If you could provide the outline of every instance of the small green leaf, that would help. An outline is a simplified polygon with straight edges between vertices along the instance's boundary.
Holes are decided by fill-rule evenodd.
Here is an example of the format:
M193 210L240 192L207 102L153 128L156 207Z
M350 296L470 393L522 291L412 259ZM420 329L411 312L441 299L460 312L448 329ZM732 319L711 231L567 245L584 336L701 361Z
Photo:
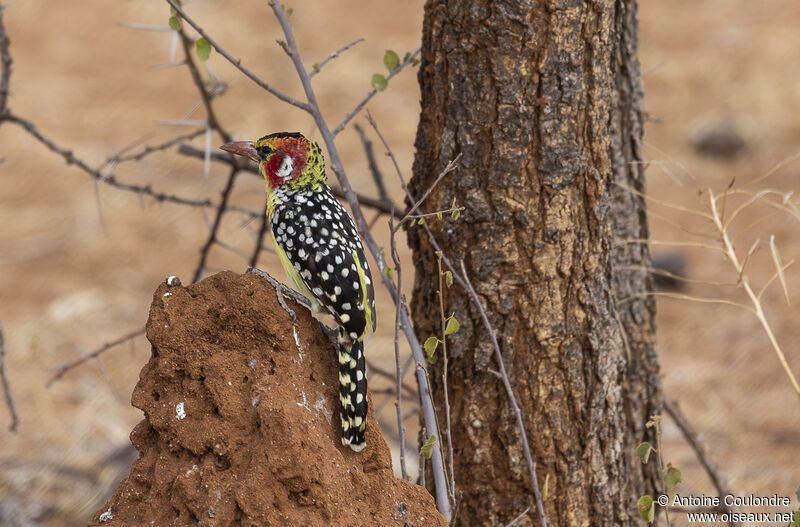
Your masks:
M682 481L682 476L681 471L677 468L670 465L666 472L667 487L670 489L676 486L678 483Z
M453 284L453 277L452 272L448 270L448 271L445 272L445 283L448 288L452 286Z
M388 267L386 267L384 273L385 271L386 276L391 280L393 280L393 272L392 268Z
M442 220L442 212L440 211L439 210L436 214L438 220Z
M412 67L416 66L420 64L420 59L414 59L412 62Z
M425 219L421 217L419 218L418 219L418 224L421 225L425 223Z
M411 52L409 51L407 51L404 56L402 62L405 63L411 56Z
M447 322L444 334L446 336L454 333L458 331L460 327L460 324L454 316L450 316Z
M648 442L643 442L637 446L636 451L637 456L641 459L642 463L645 464L648 462L649 456L653 449L652 445Z
M378 91L382 91L389 85L384 75L380 74L374 74L371 80L371 85Z
M399 56L392 50L386 50L383 60L384 64L389 72L390 72L397 68L400 64Z
M199 60L205 61L209 59L211 51L211 46L208 40L202 37L196 41L196 50Z
M424 348L426 353L428 357L429 362L434 363L435 361L435 352L438 346L439 342L438 338L432 336L427 339L424 343Z
M177 15L177 11L174 7L170 6L170 14L171 16L175 16Z
M181 24L180 19L176 16L171 16L168 23L170 28L175 31L179 31L181 28Z
M319 62L314 62L312 65L312 69L314 70L318 68L319 66Z
M455 210L454 208L451 214L451 218L454 220L456 220L459 218L460 214L460 209L456 208Z
M420 454L427 459L431 459L433 448L436 443L437 438L435 434L433 434L425 441L424 445L420 449Z
M650 496L647 495L640 497L637 503L638 507L639 514L642 519L648 523L653 523L654 519L654 502Z

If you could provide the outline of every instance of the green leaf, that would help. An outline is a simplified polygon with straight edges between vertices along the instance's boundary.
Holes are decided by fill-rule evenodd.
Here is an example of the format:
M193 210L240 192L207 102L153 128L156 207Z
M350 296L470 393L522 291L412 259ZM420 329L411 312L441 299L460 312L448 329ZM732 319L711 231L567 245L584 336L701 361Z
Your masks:
M211 46L208 40L202 37L196 41L196 50L199 60L205 61L209 59L211 51Z
M420 59L414 59L412 62L412 67L416 66L420 64Z
M384 75L380 74L374 74L371 80L371 85L378 91L382 91L389 85Z
M181 24L180 19L176 16L171 16L169 19L168 23L170 28L175 31L179 31L181 28Z
M424 348L426 353L428 357L428 361L435 364L435 352L438 346L439 342L438 338L432 336L427 339L424 343Z
M648 462L649 456L653 449L652 445L648 442L643 442L637 446L636 451L637 456L641 459L642 463L645 464Z
M435 434L432 434L425 442L423 446L420 449L420 455L424 456L426 459L430 459L432 455L433 448L436 443L437 438Z
M640 497L637 503L638 507L639 514L642 519L648 523L653 523L654 519L654 502L650 496L647 495Z
M442 220L442 212L440 211L439 210L436 214L438 220Z
M385 268L385 273L387 277L391 280L393 279L393 272L392 268L388 267Z
M171 16L175 16L177 15L177 11L174 7L170 6L170 14Z
M460 209L454 209L451 214L451 218L454 220L456 220L459 218L460 214Z
M800 511L795 511L797 512L793 512L793 519L790 525L790 527L800 527Z
M448 288L452 286L453 284L453 277L452 272L448 270L448 271L445 272L445 283Z
M418 224L421 225L425 223L425 219L421 217L419 218L418 219Z
M458 331L460 327L460 324L454 316L448 318L444 334L446 336L454 333Z
M319 66L319 62L314 62L312 65L312 70L316 70Z
M383 60L384 64L389 72L390 72L397 68L400 64L399 56L392 50L386 50Z
M405 63L411 56L411 52L409 51L407 51L404 56L402 62Z
M682 481L682 472L677 468L670 465L666 472L667 487L670 489L676 486L678 483Z

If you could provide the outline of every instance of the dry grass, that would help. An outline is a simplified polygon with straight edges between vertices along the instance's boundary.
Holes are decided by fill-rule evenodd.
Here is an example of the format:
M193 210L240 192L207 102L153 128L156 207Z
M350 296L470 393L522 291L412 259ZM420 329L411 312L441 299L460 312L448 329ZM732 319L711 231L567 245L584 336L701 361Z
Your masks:
M104 356L102 369L92 362L46 390L47 370L143 325L154 286L168 274L190 277L207 230L200 212L139 201L138 197L99 187L100 212L91 181L13 127L0 127L2 192L0 196L0 316L4 323L11 380L21 413L20 433L11 437L5 430L5 409L0 410L0 464L14 458L14 468L0 469L0 494L8 493L10 481L25 498L78 510L85 499L50 475L47 467L63 466L91 472L101 458L114 452L142 415L126 401L150 350L141 338ZM734 177L739 189L800 149L800 71L795 66L800 7L790 0L748 2L676 0L669 2L643 1L641 7L642 69L663 63L646 75L646 110L660 121L647 126L648 158L656 162L648 169L650 193L667 202L707 212L707 199L672 159L677 159L704 185L720 193ZM198 99L185 68L152 69L168 60L169 36L121 28L120 21L166 24L168 9L158 1L116 3L113 9L99 0L65 3L34 0L10 4L5 13L15 62L10 105L61 143L97 165L113 151L145 136L153 143L188 130L155 126L159 120L180 118ZM658 336L666 393L678 400L736 493L792 495L797 483L797 431L800 426L800 405L756 318L728 305L695 304L673 299L659 299ZM371 74L380 70L383 51L390 47L402 53L418 46L423 5L381 1L368 4L352 1L295 6L293 19L304 56L319 60L358 36L368 39L328 65L314 80L324 109L336 122L367 91ZM300 94L290 63L273 41L280 30L263 3L193 1L187 8L235 55L286 92ZM218 105L221 119L242 138L282 129L310 131L312 124L306 115L270 99L220 60L211 59L218 75L232 82ZM744 210L736 220L734 245L744 254L761 237L761 249L748 258L747 269L754 282L762 284L776 271L769 243L772 234L783 264L800 257L799 221L766 206ZM403 74L369 106L406 173L410 172L419 96L414 72ZM216 194L226 171L214 164L207 183L202 177L202 163L169 154L119 168L119 177L201 197ZM785 288L793 302L787 306L779 279L762 296L766 315L794 373L800 372L799 271L794 266L785 270ZM727 117L740 122L749 149L733 162L698 157L687 140L699 126ZM654 239L719 245L708 218L654 207L650 225ZM684 470L683 492L712 489L676 430L665 420L664 456ZM688 258L691 278L736 283L737 276L721 252L686 246L677 249ZM372 189L357 133L346 129L337 143L356 188ZM372 360L393 364L392 302L379 295L379 332L370 342ZM769 187L784 193L798 186L799 161L791 162L749 191ZM688 284L685 294L742 302L735 287ZM233 200L256 209L263 199L261 182L244 178ZM228 243L248 250L253 246L248 227L231 220L222 227ZM244 269L246 263L236 254L218 248L209 263L217 268ZM728 214L747 199L743 194L726 202ZM408 250L399 248L404 270L413 269ZM391 196L400 202L402 190L388 177ZM265 257L261 267L279 274L277 263ZM379 222L378 241L388 247L388 235ZM385 420L392 427L391 405L386 406ZM386 174L392 173L387 161L378 156Z

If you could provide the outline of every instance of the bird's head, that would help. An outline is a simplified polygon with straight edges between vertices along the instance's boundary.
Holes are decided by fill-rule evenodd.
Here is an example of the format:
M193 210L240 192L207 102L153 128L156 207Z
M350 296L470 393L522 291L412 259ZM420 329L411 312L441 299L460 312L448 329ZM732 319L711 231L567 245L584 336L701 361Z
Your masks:
M300 133L279 132L267 135L256 141L241 141L228 143L220 147L222 150L248 158L256 162L270 190L274 190L282 186L286 186L297 189L314 188L323 184L326 180L323 155L318 145L314 142L309 140Z

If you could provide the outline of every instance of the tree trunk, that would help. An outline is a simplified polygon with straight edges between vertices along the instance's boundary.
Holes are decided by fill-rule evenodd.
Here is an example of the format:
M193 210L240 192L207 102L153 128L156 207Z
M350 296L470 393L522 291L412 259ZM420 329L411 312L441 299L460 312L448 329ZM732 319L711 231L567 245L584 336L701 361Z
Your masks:
M642 93L637 57L637 15L634 1L545 1L429 0L425 7L421 71L422 107L411 192L419 197L458 153L463 155L458 169L438 184L422 207L426 213L449 208L453 200L466 208L458 221L430 219L427 224L451 261L463 261L492 322L523 416L541 487L546 486L545 509L550 525L631 525L637 522L636 499L655 487L654 462L644 467L634 456L635 445L644 440L654 441L644 423L660 409L661 396L654 342L654 303L647 294L649 255L646 244L630 242L648 237L644 202L629 189L645 190L641 161ZM448 385L452 427L450 439L454 450L458 526L504 525L530 505L532 510L518 525L538 525L519 432L497 370L490 339L466 292L455 285L445 291L445 315L454 314L462 328L448 338ZM415 255L416 273L412 312L420 338L441 334L436 256L422 227L409 228L408 238ZM439 422L444 429L443 362L440 357L430 370Z

